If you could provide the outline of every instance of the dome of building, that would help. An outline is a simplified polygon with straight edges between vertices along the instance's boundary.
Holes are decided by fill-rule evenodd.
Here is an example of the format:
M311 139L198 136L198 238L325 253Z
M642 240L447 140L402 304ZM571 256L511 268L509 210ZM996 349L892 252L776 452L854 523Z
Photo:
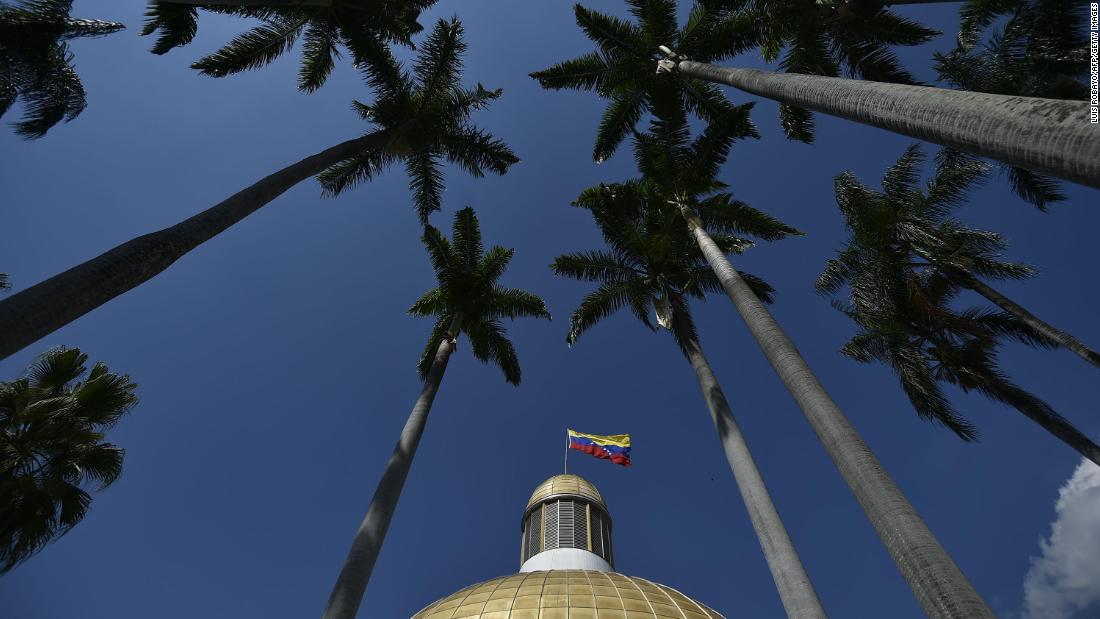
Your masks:
M593 485L579 476L566 474L551 477L536 488L524 511L521 527L519 574L500 577L467 587L428 606L414 615L413 619L722 619L719 613L669 587L615 572L611 538L612 522L601 494Z
M570 474L562 474L551 477L542 483L534 490L525 510L529 510L537 504L561 496L572 496L584 498L599 505L606 512L607 508L601 495L594 485L579 476Z
M671 588L640 578L613 573L587 570L550 570L515 574L472 585L434 603L414 615L413 619L660 619L666 618L687 619L725 619L719 613Z

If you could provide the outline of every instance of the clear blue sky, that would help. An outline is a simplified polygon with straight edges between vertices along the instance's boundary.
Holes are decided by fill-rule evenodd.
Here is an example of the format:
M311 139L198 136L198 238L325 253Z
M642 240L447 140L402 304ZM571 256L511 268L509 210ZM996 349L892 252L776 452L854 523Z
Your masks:
M0 615L10 619L318 617L382 468L420 386L414 367L431 324L404 315L408 306L434 282L401 170L334 200L321 199L316 184L307 182L192 253L161 275L1 363L0 378L11 379L38 353L58 344L81 348L137 381L142 402L109 436L128 451L122 480L96 498L83 524L0 581ZM554 277L547 266L558 253L600 246L594 223L569 203L585 186L635 175L629 148L598 167L589 157L602 103L591 93L542 91L526 74L590 50L566 2L442 1L421 23L459 13L469 41L466 81L504 88L504 97L475 120L506 140L524 159L505 177L476 180L450 169L444 207L431 221L443 228L457 209L472 204L481 218L486 243L518 248L505 282L544 295L556 319L509 325L525 372L519 389L505 385L497 369L476 363L463 341L450 366L361 612L362 617L404 617L465 585L516 571L521 510L533 486L561 469L565 430L633 434L635 466L627 470L574 453L569 468L599 485L614 517L618 571L668 584L733 617L782 617L781 606L690 368L666 333L650 334L629 314L613 317L568 350L564 341L569 315L588 287ZM135 236L173 224L292 161L364 131L348 104L371 96L345 58L324 88L311 96L295 92L297 57L291 54L264 70L221 79L202 77L187 65L243 29L245 22L203 15L196 43L160 58L147 52L153 40L139 37L143 1L77 0L73 15L122 21L126 32L72 44L91 105L81 117L31 144L0 130L0 266L19 290ZM740 198L810 233L753 250L736 263L777 286L775 315L930 526L998 614L1019 616L1026 573L1054 519L1058 492L1081 458L1013 410L961 393L954 400L985 435L971 446L917 418L888 369L849 362L836 352L854 327L812 291L812 280L845 235L832 193L832 178L847 168L874 185L911 140L820 115L815 147L783 140L774 102L759 100L752 115L764 138L736 146L723 175ZM704 344L822 600L833 617L920 618L921 611L827 456L726 299L695 306ZM962 218L1009 235L1013 257L1042 267L1041 277L1002 288L1040 316L1098 346L1095 235L1100 222L1097 191L1066 185L1070 198L1044 215L1012 196L1001 179L978 192ZM1070 353L1006 346L1004 368L1092 436L1100 435L1095 370ZM910 70L929 80L931 52L951 45L957 3L898 9L948 33L934 44L900 52ZM622 13L620 0L588 1L590 7ZM756 99L730 90L735 103Z

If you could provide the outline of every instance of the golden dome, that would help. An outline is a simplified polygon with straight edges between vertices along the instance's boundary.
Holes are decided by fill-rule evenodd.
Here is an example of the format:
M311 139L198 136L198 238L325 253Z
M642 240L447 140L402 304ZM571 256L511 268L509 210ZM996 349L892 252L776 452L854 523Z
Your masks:
M472 585L430 605L414 615L414 619L626 619L724 619L722 615L668 587L642 579L614 573L582 570L553 570L515 574Z
M588 481L576 475L568 474L560 474L547 479L534 490L525 510L529 510L536 504L548 498L563 495L569 495L582 497L594 502L607 511L607 507L599 491Z

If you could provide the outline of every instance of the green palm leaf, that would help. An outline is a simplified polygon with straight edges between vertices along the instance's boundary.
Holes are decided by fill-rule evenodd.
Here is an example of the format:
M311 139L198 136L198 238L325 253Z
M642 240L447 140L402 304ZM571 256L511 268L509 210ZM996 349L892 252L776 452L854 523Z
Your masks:
M9 571L76 526L87 512L93 497L82 487L101 490L116 481L122 472L124 450L104 441L103 430L112 426L136 405L135 386L127 377L111 373L101 362L87 372L87 355L76 349L58 348L43 354L28 368L23 377L10 382L0 382L0 425L4 438L0 445L0 574Z
M475 358L499 366L509 384L519 384L521 373L515 350L499 320L524 317L541 318L550 316L542 299L526 291L500 286L498 282L513 254L513 250L497 246L483 251L480 225L472 208L467 207L456 213L450 240L433 226L426 226L423 241L437 279L437 286L423 295L408 311L418 317L434 316L436 321L418 366L421 376L426 376L441 342L446 338L456 338L463 333L469 338Z

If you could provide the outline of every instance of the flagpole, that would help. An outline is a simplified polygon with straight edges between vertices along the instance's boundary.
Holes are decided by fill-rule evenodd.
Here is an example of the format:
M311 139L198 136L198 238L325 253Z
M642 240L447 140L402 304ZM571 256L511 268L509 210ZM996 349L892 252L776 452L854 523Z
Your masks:
M569 435L567 431L567 437L566 448L564 456L564 474L567 474L567 468L569 448Z

